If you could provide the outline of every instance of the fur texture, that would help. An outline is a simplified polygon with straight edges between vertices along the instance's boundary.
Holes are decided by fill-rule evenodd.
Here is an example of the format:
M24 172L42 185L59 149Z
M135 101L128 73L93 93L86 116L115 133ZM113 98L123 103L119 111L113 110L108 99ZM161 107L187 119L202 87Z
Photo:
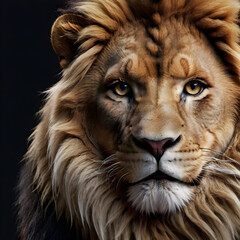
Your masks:
M60 59L60 63L63 67L62 79L47 92L46 102L40 113L40 122L31 136L31 145L26 156L20 179L18 204L19 210L19 228L22 239L162 239L190 239L199 240L204 239L231 240L240 238L240 110L240 60L238 14L240 6L237 0L218 0L209 2L208 0L164 0L160 1L130 0L86 0L72 3L66 13L54 24L52 36L53 46ZM174 143L162 153L159 163L153 156L154 148L150 150L142 145L142 141L157 141L166 137L173 139ZM202 91L193 96L186 92L190 81L202 85ZM161 171L163 179L148 179L153 173Z

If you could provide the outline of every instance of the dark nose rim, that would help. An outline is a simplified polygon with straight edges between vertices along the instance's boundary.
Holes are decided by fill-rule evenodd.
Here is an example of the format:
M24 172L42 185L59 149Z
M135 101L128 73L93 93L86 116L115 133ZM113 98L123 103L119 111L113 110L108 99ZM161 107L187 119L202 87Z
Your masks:
M137 147L138 147L146 151L147 151L154 156L158 163L166 150L176 145L181 139L181 135L179 135L175 140L172 138L164 138L160 140L153 140L145 138L142 138L138 139L135 137L133 137L133 140ZM157 152L153 147L155 144L160 146L160 147Z

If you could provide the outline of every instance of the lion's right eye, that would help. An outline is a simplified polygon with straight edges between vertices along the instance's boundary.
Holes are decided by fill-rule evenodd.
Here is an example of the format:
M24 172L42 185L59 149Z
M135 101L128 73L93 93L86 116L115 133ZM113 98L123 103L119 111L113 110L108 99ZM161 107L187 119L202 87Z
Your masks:
M132 90L129 84L122 80L117 80L108 85L108 89L112 91L113 94L119 97L131 97L132 95Z
M196 96L203 92L203 90L207 87L209 87L206 84L201 81L197 79L196 79L189 81L184 87L184 91L187 95Z
M130 93L131 89L129 85L127 83L123 82L119 82L115 84L114 85L112 89L114 93L120 96L125 96Z

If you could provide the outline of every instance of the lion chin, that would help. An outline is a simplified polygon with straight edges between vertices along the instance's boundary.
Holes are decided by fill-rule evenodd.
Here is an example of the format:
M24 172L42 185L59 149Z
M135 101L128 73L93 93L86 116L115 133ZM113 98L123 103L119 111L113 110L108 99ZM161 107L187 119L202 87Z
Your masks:
M175 182L171 182L167 180L157 181L159 180L150 180L144 183L140 183L135 186L130 186L128 193L128 198L134 208L141 212L150 213L155 213L165 214L168 212L175 212L180 209L188 203L191 197L193 190L186 186L180 183Z
M31 240L55 239L148 240L158 239L165 240L240 240L240 62L239 31L238 20L240 5L238 0L160 0L78 0L69 3L69 7L55 22L52 28L51 37L53 48L58 56L62 70L61 80L48 90L46 101L39 115L40 121L30 138L31 144L26 155L19 182L18 213L20 238Z

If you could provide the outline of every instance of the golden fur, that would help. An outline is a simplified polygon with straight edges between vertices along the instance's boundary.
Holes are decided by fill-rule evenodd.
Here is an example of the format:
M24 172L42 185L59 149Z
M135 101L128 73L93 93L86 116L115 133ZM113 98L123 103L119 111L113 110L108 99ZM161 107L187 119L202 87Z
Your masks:
M54 204L57 218L62 216L75 226L84 239L175 239L190 239L194 240L211 239L223 240L240 239L240 125L239 121L240 95L240 60L238 14L240 6L237 0L218 0L214 1L202 0L165 0L161 1L129 0L86 0L73 3L68 11L57 20L52 31L52 40L54 49L59 56L63 68L62 79L48 91L46 103L40 113L41 120L31 137L32 142L26 157L26 164L31 170L33 191L38 193L42 206ZM157 138L164 132L181 135L180 142L173 148L174 152L166 151L159 164L168 164L169 174L181 181L179 196L177 200L162 200L167 206L158 208L157 203L148 203L157 199L149 197L148 202L143 203L147 193L142 190L142 185L138 188L129 186L153 172L141 173L153 164L148 158L141 163L140 159L145 151L139 151L130 138L131 134L140 138L147 137L153 139ZM139 90L135 94L136 106L130 108L128 102L105 88L109 79L125 79L127 74L131 88ZM179 94L179 88L192 78L205 78L211 87L203 91L202 95L190 98ZM21 223L22 236L26 237L29 231L27 223ZM185 188L186 183L186 189L181 200L181 188ZM180 169L181 173L175 173L172 167ZM25 204L22 199L20 207ZM160 198L165 194L159 193Z

